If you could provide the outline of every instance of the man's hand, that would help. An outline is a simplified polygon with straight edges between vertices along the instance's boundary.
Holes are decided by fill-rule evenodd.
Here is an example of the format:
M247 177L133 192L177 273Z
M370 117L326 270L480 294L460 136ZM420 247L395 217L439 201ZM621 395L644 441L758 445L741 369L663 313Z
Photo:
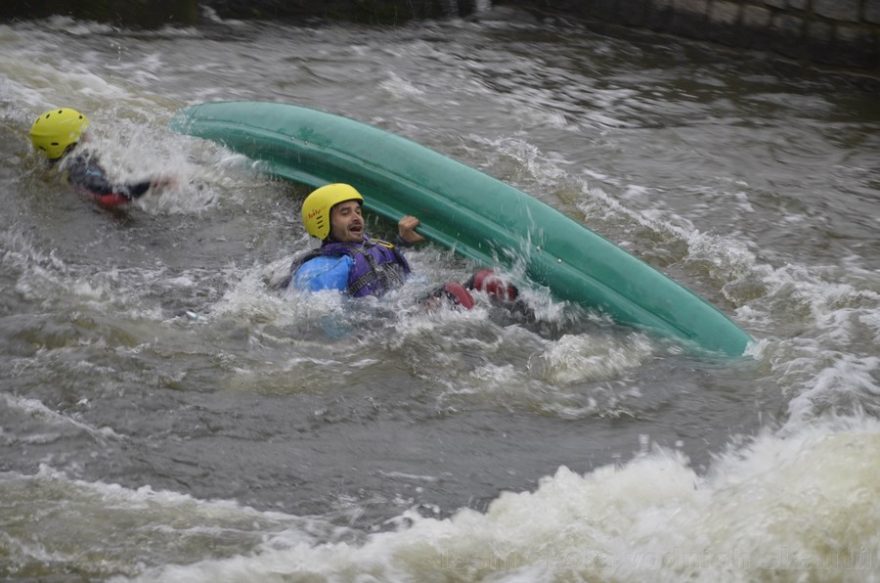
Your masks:
M415 230L421 222L416 217L408 215L401 218L398 224L398 232L401 239L407 244L411 245L425 240L424 237L417 233Z

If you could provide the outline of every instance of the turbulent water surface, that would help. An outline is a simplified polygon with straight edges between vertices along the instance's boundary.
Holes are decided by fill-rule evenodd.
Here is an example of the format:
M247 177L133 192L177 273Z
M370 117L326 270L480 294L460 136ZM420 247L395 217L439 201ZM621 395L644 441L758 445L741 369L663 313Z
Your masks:
M0 25L0 501L0 579L27 581L865 581L880 578L880 224L880 102L869 84L774 64L762 54L741 55L664 38L611 39L571 24L537 22L516 13L485 11L476 20L420 23L400 28L208 21L198 28L137 32L64 19ZM525 190L620 245L717 305L756 339L743 360L713 360L552 298L547 290L521 282L539 320L524 324L496 312L484 296L472 312L420 309L417 298L439 282L466 278L474 266L431 244L408 253L418 275L382 301L347 302L332 295L301 296L272 287L309 243L297 216L306 188L270 179L251 161L208 142L170 132L167 121L186 104L225 99L285 101L351 117L417 141ZM92 143L115 176L173 175L177 185L118 214L101 210L77 194L31 150L26 131L41 110L72 106L90 116ZM389 225L373 220L371 230L387 234Z

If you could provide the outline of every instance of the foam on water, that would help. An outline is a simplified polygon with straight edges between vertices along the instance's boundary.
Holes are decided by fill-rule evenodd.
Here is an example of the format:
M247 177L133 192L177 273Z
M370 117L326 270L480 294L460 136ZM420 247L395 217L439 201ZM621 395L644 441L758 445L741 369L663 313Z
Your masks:
M461 82L447 101L430 66L416 76L403 68L379 77L373 89L395 100L395 112L366 106L362 113L416 135L439 120L432 113L477 97L517 118L512 127L472 129L457 119L453 144L496 175L615 234L617 244L644 249L659 239L667 264L702 284L760 340L751 350L755 391L781 391L782 426L745 439L718 427L729 447L705 467L695 468L680 449L647 448L633 460L580 473L561 467L529 491L502 493L484 510L445 508L447 519L420 506L366 532L331 527L332 513L315 520L167 491L75 480L44 465L35 475L0 473L0 494L4 507L0 577L50 577L73 572L94 580L115 576L145 581L363 580L398 581L548 581L571 580L662 581L872 581L880 570L879 464L880 328L880 292L870 256L850 255L839 265L819 265L775 249L757 250L748 237L725 228L718 234L698 222L717 203L746 219L766 206L735 175L693 188L706 197L676 208L660 198L661 187L591 163L571 146L591 140L618 149L627 145L614 130L637 132L651 123L657 97L609 81L600 89L581 71L562 94L547 90L526 57L504 69L511 79L490 77L507 52L469 61L419 40L405 46L441 63ZM417 297L440 281L464 279L472 267L435 250L412 252L413 265L437 281L414 280L382 304L368 301L353 309L334 294L280 293L269 285L289 263L277 246L259 250L244 261L201 269L198 252L183 256L194 264L180 269L144 261L139 267L97 266L50 247L18 225L0 232L0 259L9 302L20 301L32 312L19 319L14 303L3 318L22 354L3 359L10 382L44 367L56 373L18 386L63 396L66 387L46 387L62 375L80 375L99 388L117 382L114 367L143 351L157 351L148 376L185 377L192 362L212 371L210 386L252 392L324 391L345 400L351 375L398 367L430 390L425 416L452 410L523 412L573 428L627 411L658 389L638 373L668 364L689 381L750 414L773 416L770 410L751 411L742 385L713 381L730 373L666 359L662 347L637 332L622 331L551 299L546 290L523 290L550 330L497 320L481 293L474 312L417 310ZM169 133L164 124L184 102L150 92L170 56L154 46L122 60L87 50L54 62L58 40L86 40L109 31L100 25L62 19L38 26L1 27L0 102L26 181L38 172L24 135L35 114L50 106L72 105L87 113L111 171L127 178L158 170L179 176L178 187L138 202L137 216L172 221L205 215L244 214L276 191L249 160L206 142ZM12 392L4 395L0 442L25 449L64 439L115 447L133 440L76 414L90 405L76 394L73 406ZM255 95L252 87L222 87L221 62L174 65L202 79L178 89L189 99ZM389 471L379 475L443 488L442 473ZM669 121L710 112L712 105L670 103ZM323 55L332 63L354 54L372 67L376 44ZM810 224L807 213L782 211L782 229ZM812 98L797 102L821 114L837 104ZM204 245L222 243L226 228L206 222L199 227L217 229ZM363 513L363 500L341 494L353 517ZM790 94L768 93L764 101L790 103ZM289 88L272 88L267 95L292 100ZM569 71L542 65L556 83ZM93 357L109 351L122 357L117 363ZM604 59L617 48L607 43L595 51ZM140 389L148 375L132 374L131 384ZM361 106L330 99L328 109ZM851 175L867 182L871 174L850 169ZM319 88L305 102L323 103ZM393 48L396 60L409 56L399 45ZM480 109L460 117L482 121ZM327 368L343 371L328 381ZM234 55L242 69L252 61Z
M123 78L95 73L80 59L73 62L57 61L44 65L21 67L23 48L9 52L8 63L4 63L5 57L0 57L0 63L16 71L14 76L3 80L0 89L5 98L4 117L15 121L19 127L23 150L32 156L25 134L36 115L52 107L74 107L90 118L89 143L100 155L102 163L116 181L141 180L150 176L169 176L174 183L158 196L152 195L141 199L135 204L149 212L180 213L187 214L200 213L216 205L227 191L240 196L240 192L265 182L265 178L257 179L253 162L210 143L172 134L166 125L172 114L183 105L145 92L131 82L132 75L141 77L162 66L158 56L120 66ZM67 34L77 34L77 30L68 19L59 18L58 24ZM78 23L84 27L83 35L95 32L89 23Z
M698 264L721 282L721 294L735 306L737 317L759 332L774 324L776 309L784 303L786 312L804 306L823 335L814 342L765 343L758 355L772 360L779 354L803 353L809 359L823 342L845 345L862 335L871 338L879 337L877 292L857 288L851 283L827 283L831 276L797 265L774 267L760 261L747 244L736 237L702 233L688 218L653 207L641 210L631 208L626 202L646 200L646 186L626 185L629 196L617 198L572 176L568 168L570 162L519 137L486 138L471 132L467 138L483 152L496 152L498 159L487 162L495 175L507 176L504 166L512 160L513 180L529 186L546 184L579 188L581 195L575 206L591 217L601 207L618 220L622 217L655 233L664 233L688 245L683 265ZM146 213L203 213L235 195L244 203L243 191L254 186L254 168L246 159L200 141L170 134L163 126L177 104L162 103L167 109L154 120L158 99L111 75L97 75L82 66L49 67L49 85L40 85L23 71L5 85L17 100L39 109L58 100L58 95L77 95L93 120L95 145L106 151L109 168L125 177L138 178L145 172L162 170L181 177L179 187L137 203ZM638 342L623 351L621 358L609 358L619 346L594 354L578 335L550 342L530 357L547 382L580 382L611 377L641 363L645 353ZM256 273L244 276L209 312L218 315L237 313L254 323L269 322L283 327L314 313L314 307L264 292ZM125 274L125 282L112 275L73 275L65 272L56 274L39 267L39 260L18 283L19 294L45 294L45 283L97 305L118 296L118 288L137 288L132 282L144 276L154 283L165 274ZM405 101L422 96L420 81L394 73L386 81L385 88ZM153 74L162 67L162 57L152 54L116 67L125 76ZM600 111L611 110L614 103L633 100L631 89L613 89L590 94L604 104ZM559 322L560 304L539 300L534 304L549 311L538 313L542 319ZM143 317L158 319L168 317L161 309L140 304L134 308ZM816 394L836 390L828 385L803 387L812 404L822 400ZM491 361L483 372L474 368L476 381L488 376L487 371L505 371L508 363ZM89 23L73 23L62 20L53 25L76 35L76 26L94 32ZM553 107L539 103L533 107L535 115L558 115ZM15 107L11 113L26 124L32 113ZM616 179L584 169L590 178L605 181ZM799 373L807 379L823 370L807 367ZM229 276L234 279L242 277L234 267ZM433 52L429 43L418 50ZM566 348L572 341L577 346L573 351ZM566 352L577 356L559 359ZM468 390L459 386L450 391Z
M874 273L861 266L868 259L853 255L841 259L845 267L800 264L769 256L782 264L775 265L739 236L703 232L685 217L662 209L652 199L650 208L639 210L628 205L634 196L613 197L602 188L584 182L580 186L582 195L577 204L587 217L596 217L599 209L605 209L603 216L618 220L622 216L652 232L669 236L686 244L686 254L677 260L685 269L696 268L698 274L715 281L723 298L733 304L736 316L760 341L748 351L751 356L769 363L788 390L796 386L797 395L791 394L789 422L797 424L832 407L841 407L846 411L876 407L878 372L877 361L869 352L879 337L880 294ZM520 167L529 171L526 181L558 183L565 173L559 163L543 157L541 164L530 164L531 157L516 149L501 150L517 158ZM795 328L807 328L810 334L787 338L790 330L779 330L780 322L788 322ZM636 203L643 197L646 187L627 185L625 192L636 195ZM614 179L585 170L588 176L602 182ZM752 212L747 195L741 194L739 205ZM562 351L565 342L560 342L553 350ZM564 365L558 373L564 376Z
M414 510L399 516L396 530L369 535L363 542L320 542L276 536L255 548L255 553L219 560L209 559L187 566L166 566L144 571L133 581L277 581L308 577L321 582L348 579L383 581L556 581L560 580L675 581L752 581L770 578L777 581L828 580L860 582L875 580L880 566L880 536L874 528L880 518L876 497L880 494L880 425L874 418L827 418L783 435L766 432L718 456L704 476L696 473L681 453L654 447L623 466L604 466L582 476L562 466L554 475L543 478L535 491L502 493L484 513L464 509L447 519L426 518Z
M102 442L106 439L122 439L124 438L108 427L97 428L82 422L68 415L55 412L36 399L18 397L2 393L0 397L9 410L18 412L34 419L43 425L59 429L63 432L70 429L86 433L97 441ZM31 435L26 438L32 442L45 442L44 438ZM10 438L6 442L19 441L19 438ZM53 433L52 436L61 436Z
M424 94L424 91L392 72L389 72L387 80L382 83L381 87L389 93L394 98L402 98L406 100L419 97Z
M169 177L172 181L171 185L159 192L141 198L135 204L147 212L169 214L201 214L214 208L231 194L240 197L241 192L265 181L256 177L253 162L208 143L185 138L171 133L163 126L165 119L143 120L139 111L133 114L135 119L110 119L105 111L100 114L107 119L92 122L90 143L100 155L102 164L117 181L138 181L150 177Z
M142 561L163 563L171 556L183 561L194 553L198 555L207 552L229 556L248 548L259 548L270 532L287 544L302 543L314 544L316 540L337 538L336 530L322 520L296 517L273 511L260 511L229 501L207 501L168 491L157 491L147 486L131 489L108 483L74 480L46 465L42 465L36 474L0 473L0 491L5 502L4 527L0 545L5 557L0 573L4 577L25 577L42 573L42 565L65 565L91 578L103 578L124 573L134 575L143 565ZM102 559L96 561L93 554L97 548Z
M630 344L623 346L606 338L589 335L566 335L553 343L541 357L547 363L549 378L546 380L562 385L589 380L603 380L620 377L622 372L639 367L653 352L651 347L644 336L635 333Z

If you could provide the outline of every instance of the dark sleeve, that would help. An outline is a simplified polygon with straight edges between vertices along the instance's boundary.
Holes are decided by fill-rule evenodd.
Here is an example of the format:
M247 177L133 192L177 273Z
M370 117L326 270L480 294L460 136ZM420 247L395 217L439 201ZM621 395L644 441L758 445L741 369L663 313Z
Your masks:
M79 155L67 166L68 180L75 188L84 190L96 196L106 195L114 193L114 187L107 177L106 172L103 167L90 156Z
M145 180L140 182L128 183L124 183L116 187L117 192L132 199L138 198L144 195L151 187L151 180Z
M104 168L91 156L81 155L76 157L67 169L69 182L76 188L91 194L98 203L106 207L115 207L129 202L144 195L149 189L151 185L151 180L118 184L114 184L110 181Z

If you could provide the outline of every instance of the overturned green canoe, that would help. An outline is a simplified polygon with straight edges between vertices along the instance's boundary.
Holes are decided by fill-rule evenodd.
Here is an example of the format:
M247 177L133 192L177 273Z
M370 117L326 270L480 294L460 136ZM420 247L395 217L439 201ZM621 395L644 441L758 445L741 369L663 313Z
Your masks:
M314 187L333 182L349 182L365 195L367 209L393 221L408 213L421 220L420 232L429 239L481 264L524 262L529 279L549 287L556 297L606 312L618 322L645 328L695 344L704 350L740 357L752 339L714 306L615 245L542 202L502 182L411 141L354 120L288 104L263 102L217 102L192 106L181 111L170 123L176 131L216 141L235 151L266 163L269 173Z

